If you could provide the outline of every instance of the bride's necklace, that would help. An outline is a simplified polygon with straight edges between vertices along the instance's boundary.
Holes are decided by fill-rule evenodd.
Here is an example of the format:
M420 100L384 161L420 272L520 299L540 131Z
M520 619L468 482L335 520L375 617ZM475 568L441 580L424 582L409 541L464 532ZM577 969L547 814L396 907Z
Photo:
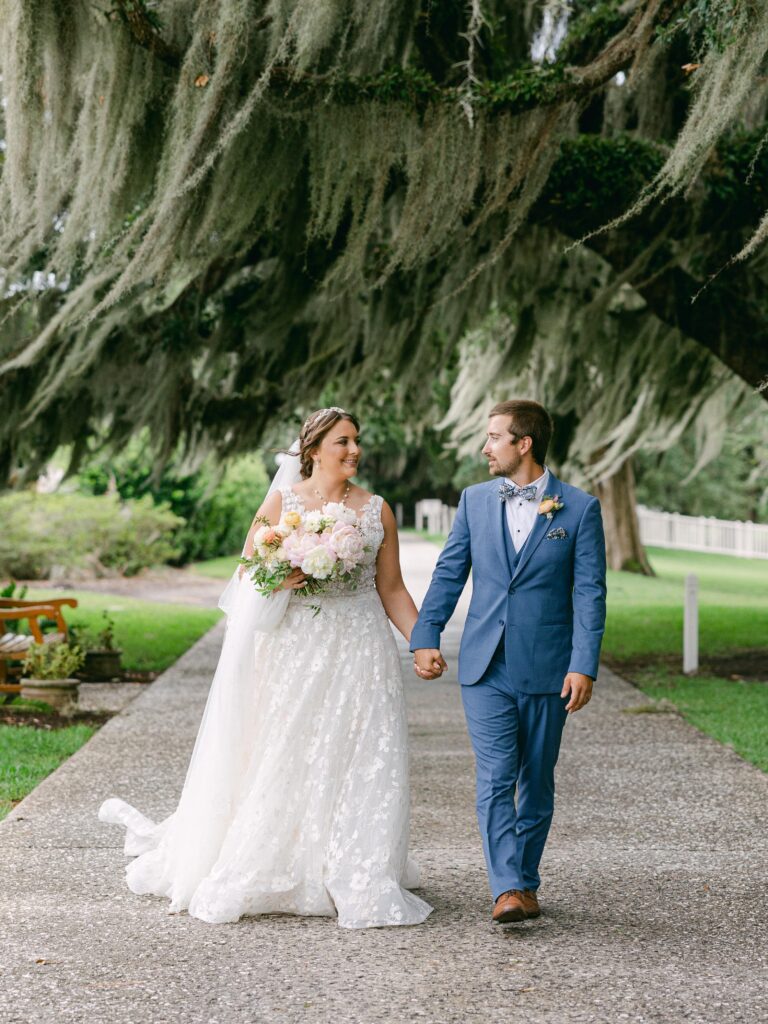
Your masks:
M346 500L349 495L351 488L350 482L348 482L344 493L342 497L339 502L339 504L344 504ZM325 503L329 503L330 499L327 499L320 491L316 486L313 492Z

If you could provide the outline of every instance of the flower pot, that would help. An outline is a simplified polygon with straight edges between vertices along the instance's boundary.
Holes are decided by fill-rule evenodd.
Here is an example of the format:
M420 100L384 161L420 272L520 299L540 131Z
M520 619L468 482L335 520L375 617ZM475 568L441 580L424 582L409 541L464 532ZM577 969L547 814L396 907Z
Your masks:
M122 650L88 650L85 655L85 659L82 669L82 676L87 681L107 681L122 675L122 671L120 662Z
M77 709L79 680L73 678L49 680L24 678L21 684L21 695L23 699L43 701L51 706L62 715L70 715Z

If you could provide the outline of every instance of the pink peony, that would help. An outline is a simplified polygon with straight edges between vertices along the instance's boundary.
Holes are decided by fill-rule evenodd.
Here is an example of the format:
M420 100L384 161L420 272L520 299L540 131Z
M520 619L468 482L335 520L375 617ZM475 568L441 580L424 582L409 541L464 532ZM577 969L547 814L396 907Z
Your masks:
M314 533L297 530L284 539L283 546L290 563L294 567L299 567L310 552L321 544L320 537Z
M330 539L330 544L340 560L344 562L346 568L352 568L361 561L364 551L363 539L356 528L348 524L337 522L334 526Z

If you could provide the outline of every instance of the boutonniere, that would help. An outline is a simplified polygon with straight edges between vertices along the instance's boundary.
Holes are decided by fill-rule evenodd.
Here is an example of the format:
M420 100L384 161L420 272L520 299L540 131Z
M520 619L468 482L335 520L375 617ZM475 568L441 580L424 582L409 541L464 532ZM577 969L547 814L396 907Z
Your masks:
M559 495L552 496L548 495L544 495L538 509L538 515L545 515L548 520L552 519L555 512L563 508L564 504Z

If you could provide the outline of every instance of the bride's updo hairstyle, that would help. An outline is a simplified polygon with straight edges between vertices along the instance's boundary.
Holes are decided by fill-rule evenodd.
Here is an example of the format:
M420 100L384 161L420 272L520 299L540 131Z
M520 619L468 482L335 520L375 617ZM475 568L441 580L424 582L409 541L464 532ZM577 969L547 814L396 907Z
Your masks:
M331 407L318 410L307 417L302 427L299 437L300 472L303 480L312 476L313 466L312 452L334 425L341 420L346 420L352 423L359 432L361 425L354 415L338 407Z

